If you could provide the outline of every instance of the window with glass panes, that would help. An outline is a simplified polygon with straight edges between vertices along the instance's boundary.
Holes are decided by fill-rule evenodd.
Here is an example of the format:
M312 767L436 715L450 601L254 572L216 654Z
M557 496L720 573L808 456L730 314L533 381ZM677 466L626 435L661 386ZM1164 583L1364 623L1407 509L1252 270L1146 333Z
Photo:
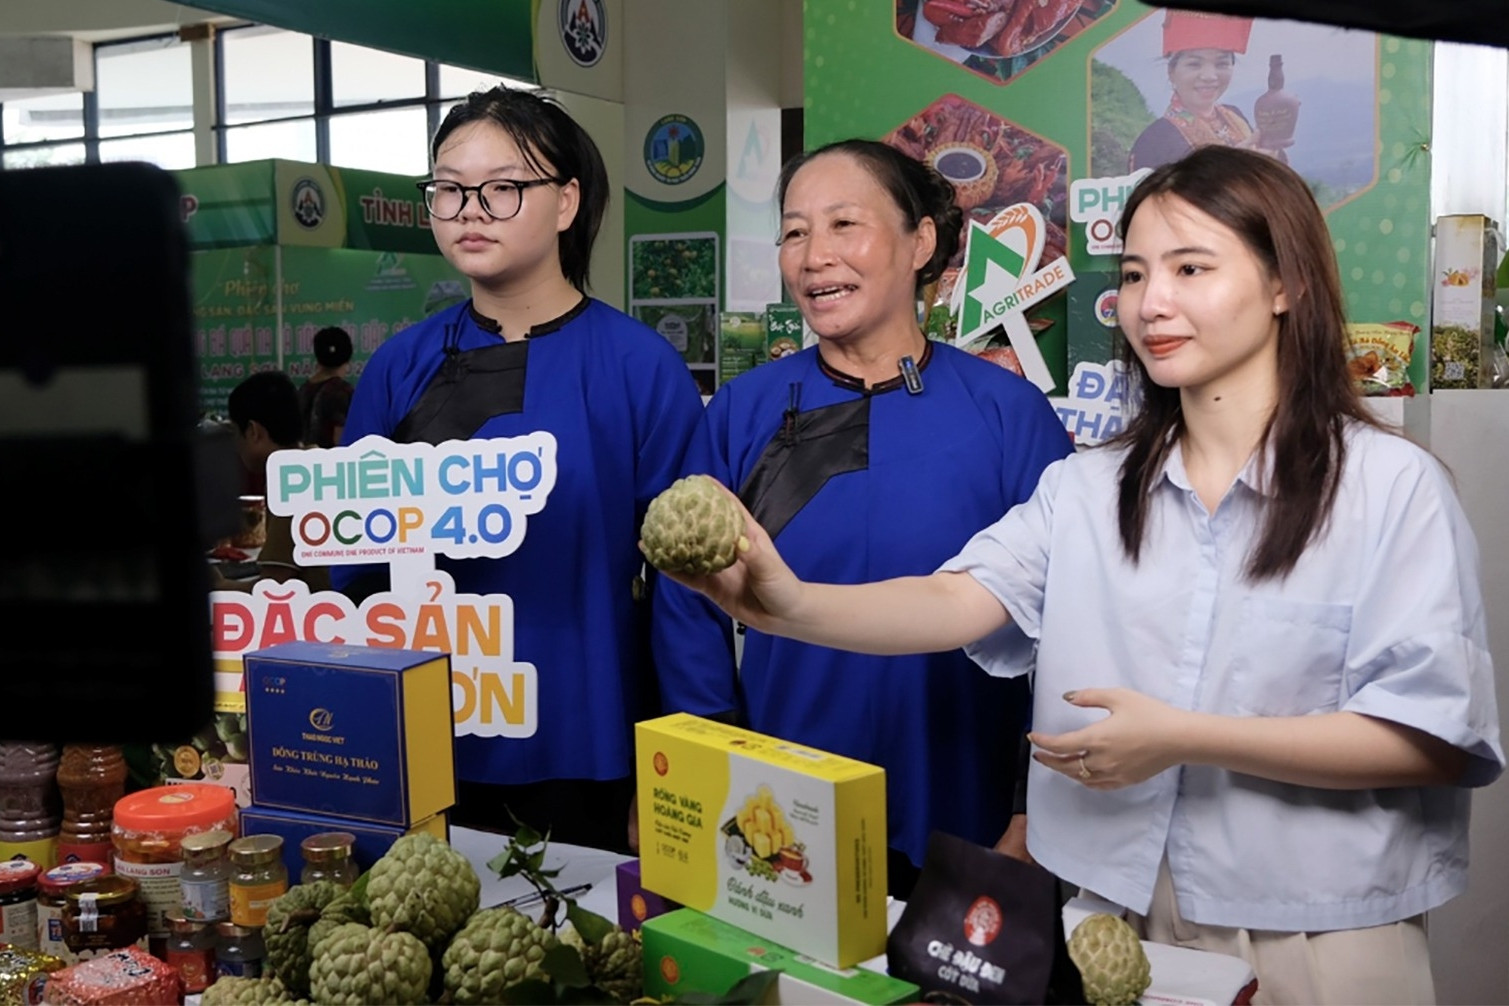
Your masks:
M469 92L498 85L529 88L533 85L478 71L260 25L220 28L214 41L216 143L220 163L279 158L417 175L427 171L429 139L449 108ZM138 159L172 169L195 165L194 100L190 45L169 34L95 45L96 91L29 95L0 102L0 165L5 168Z

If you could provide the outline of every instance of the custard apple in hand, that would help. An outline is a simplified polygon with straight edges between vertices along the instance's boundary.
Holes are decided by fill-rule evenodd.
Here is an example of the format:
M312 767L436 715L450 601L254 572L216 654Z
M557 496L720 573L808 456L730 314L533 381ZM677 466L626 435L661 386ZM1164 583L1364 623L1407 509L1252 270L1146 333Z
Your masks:
M732 565L738 553L749 547L743 514L738 506L714 479L704 475L693 475L676 481L650 502L641 530L641 547L649 563L657 569L692 574L716 573Z

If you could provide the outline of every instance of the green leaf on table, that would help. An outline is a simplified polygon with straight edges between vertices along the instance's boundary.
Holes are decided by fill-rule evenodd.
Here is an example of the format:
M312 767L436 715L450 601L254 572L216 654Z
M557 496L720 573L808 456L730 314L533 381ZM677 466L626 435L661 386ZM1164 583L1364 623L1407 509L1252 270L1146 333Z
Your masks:
M567 917L584 942L591 946L598 946L615 927L611 921L601 915L579 906L574 899L567 899Z
M546 951L541 961L542 968L557 984L579 988L589 986L591 981L581 956L574 947L559 944Z
M520 865L514 861L513 848L511 846L487 862L487 868L505 878L518 872Z
M539 833L526 824L519 823L512 843L522 849L529 849L540 844L542 839Z
M362 911L369 911L370 907L367 892L370 875L370 871L360 874L358 879L354 882L349 890L350 895Z

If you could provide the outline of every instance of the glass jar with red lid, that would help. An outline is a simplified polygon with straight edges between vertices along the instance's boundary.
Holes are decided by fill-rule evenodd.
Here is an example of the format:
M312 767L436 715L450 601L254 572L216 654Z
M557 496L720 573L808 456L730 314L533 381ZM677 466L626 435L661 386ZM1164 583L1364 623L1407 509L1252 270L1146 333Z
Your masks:
M0 943L33 950L37 949L37 881L42 869L37 864L24 859L0 862Z
M167 916L183 914L180 875L184 866L183 837L200 832L222 830L237 834L237 813L234 791L227 787L204 783L185 783L142 790L123 797L114 808L112 838L115 850L115 871L138 882L142 901L146 907L151 951L160 957L165 950L169 929Z

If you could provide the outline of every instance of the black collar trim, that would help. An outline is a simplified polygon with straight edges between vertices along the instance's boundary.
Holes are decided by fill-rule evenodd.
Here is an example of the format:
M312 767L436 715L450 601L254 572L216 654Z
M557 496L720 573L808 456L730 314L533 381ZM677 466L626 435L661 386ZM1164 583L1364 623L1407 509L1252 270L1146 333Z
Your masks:
M861 394L872 395L889 392L905 386L905 379L900 373L894 378L869 386L860 378L845 373L831 366L819 351L818 362L820 371L838 386ZM917 363L918 372L926 369L933 354L933 341L927 338L921 359Z
M590 303L590 298L583 296L579 302L564 314L554 319L535 325L526 335L526 339L550 334L562 328L585 312ZM481 314L477 309L474 301L468 299L467 308L469 316L474 323L485 332L501 336L502 332L501 324L494 319Z

